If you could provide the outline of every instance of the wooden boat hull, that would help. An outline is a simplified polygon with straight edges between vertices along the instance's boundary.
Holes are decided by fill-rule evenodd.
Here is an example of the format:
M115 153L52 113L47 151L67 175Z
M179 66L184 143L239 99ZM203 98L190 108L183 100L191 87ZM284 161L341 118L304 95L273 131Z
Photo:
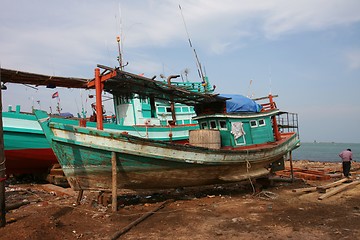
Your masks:
M158 141L139 138L129 135L109 132L56 123L50 123L46 121L41 124L46 134L70 184L76 190L84 190L88 189L107 190L111 188L112 178L111 169L112 171L111 159L112 153L116 153L118 189L141 189L170 188L205 185L211 184L240 181L245 179L263 176L269 172L269 164L283 158L288 152L297 147L299 141L295 134L288 136L281 141L263 146L233 150L220 150L174 144ZM42 120L43 116L37 112L38 118Z
M3 123L4 145L6 161L6 171L7 175L14 174L46 174L52 166L58 162L43 131L34 114L15 112L3 112ZM123 132L140 137L156 139L166 141L172 140L181 142L188 139L189 130L198 129L197 125L184 125L171 127L149 126L123 126L112 123L105 124L105 128L114 132ZM57 118L53 120L57 122L79 125L79 120ZM87 121L86 125L91 128L96 128L96 123ZM169 135L171 133L171 139Z
M3 112L3 126L4 150L6 161L5 165L7 174L42 174L47 173L50 167L57 162L57 160L39 124L35 115L31 114L11 112Z
M33 149L11 150L6 150L4 151L6 159L6 174L46 174L52 166L58 162L51 148L45 148L43 149Z

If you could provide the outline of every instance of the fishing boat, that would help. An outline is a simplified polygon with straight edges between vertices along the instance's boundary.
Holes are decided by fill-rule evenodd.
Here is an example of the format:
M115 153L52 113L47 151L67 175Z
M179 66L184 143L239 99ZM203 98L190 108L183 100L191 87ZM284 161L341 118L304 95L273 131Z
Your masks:
M172 141L187 142L190 130L198 129L197 121L192 119L195 114L194 107L179 103L170 104L169 101L154 101L152 97L142 98L135 94L131 99L119 98L115 98L114 105L115 114L110 116L104 116L104 128L110 131L119 132L126 132L130 135L146 138L164 141ZM18 104L14 110L10 106L8 111L3 112L3 127L5 155L7 160L6 165L6 172L8 175L13 174L47 174L52 166L58 163L56 158L34 114L32 113L22 112ZM2 82L27 83L31 84L38 80L35 85L57 86L71 88L86 88L87 79L69 78L56 77L24 72L16 70L1 69ZM168 77L165 82L171 85L183 87L192 92L212 92L213 90L208 81L204 82L178 81L170 81L180 75L173 75ZM77 124L82 118L61 118L54 116L54 121L71 124ZM88 120L86 126L92 128L96 128L96 122L92 122Z
M35 114L71 186L75 190L97 190L104 191L118 189L158 189L194 186L240 181L263 176L284 165L284 161L292 150L299 146L299 139L296 132L282 132L277 122L277 116L281 113L273 100L273 96L269 96L269 102L261 105L249 100L249 104L239 103L245 108L239 108L229 101L230 97L211 94L191 92L183 88L176 87L116 69L98 65L95 71L95 78L87 83L87 87L95 87L97 112L102 113L101 91L105 90L118 98L131 99L135 93L143 97L156 97L161 100L181 103L194 107L200 129L190 131L189 143L185 144L174 143L142 138L130 135L126 132L113 132L104 128L101 115L97 115L97 129L87 127L83 124L69 124L57 122L44 111L36 110ZM233 108L238 110L234 112L228 112ZM105 71L100 74L100 66Z
M4 145L4 151L6 159L6 174L40 174L47 173L49 169L52 165L57 163L57 160L44 134L42 129L37 120L34 114L20 112L20 106L17 106L15 112L11 108L6 112L2 112Z

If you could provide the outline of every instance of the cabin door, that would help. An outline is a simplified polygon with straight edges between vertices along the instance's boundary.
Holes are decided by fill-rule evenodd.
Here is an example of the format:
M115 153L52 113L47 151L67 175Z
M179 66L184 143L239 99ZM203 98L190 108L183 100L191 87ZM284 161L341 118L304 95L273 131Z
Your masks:
M235 145L245 145L246 143L244 127L242 122L232 122L231 125L231 132L234 138Z

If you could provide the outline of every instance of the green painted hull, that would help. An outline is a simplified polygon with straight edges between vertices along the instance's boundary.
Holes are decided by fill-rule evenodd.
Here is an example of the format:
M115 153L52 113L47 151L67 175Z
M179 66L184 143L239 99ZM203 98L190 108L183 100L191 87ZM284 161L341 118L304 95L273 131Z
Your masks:
M46 174L51 167L58 162L43 131L34 114L11 111L12 112L3 112L3 127L4 145L6 160L6 170L7 174ZM187 141L189 130L198 129L196 125L168 127L123 126L111 123L108 123L103 126L110 131L117 132L125 132L143 137L153 138L164 141ZM54 122L71 124L74 125L79 125L79 120L59 118L53 118ZM96 122L87 122L85 126L92 128L96 128ZM170 132L173 136L169 136Z
M88 189L106 190L111 188L112 176L111 154L116 153L118 188L140 189L157 188L170 188L205 185L218 183L233 182L244 180L253 177L259 177L269 173L269 163L283 159L284 155L298 146L299 141L295 133L277 144L272 143L265 147L253 148L240 148L236 150L209 149L200 147L188 146L134 137L129 135L91 129L55 123L47 119L46 113L37 111L36 114L53 149L71 185L75 190Z

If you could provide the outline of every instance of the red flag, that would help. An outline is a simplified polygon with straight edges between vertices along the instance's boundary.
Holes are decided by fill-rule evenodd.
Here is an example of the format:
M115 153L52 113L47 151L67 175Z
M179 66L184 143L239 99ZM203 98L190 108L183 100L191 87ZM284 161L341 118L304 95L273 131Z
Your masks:
M52 94L52 98L56 98L60 96L59 95L58 92L56 92Z

